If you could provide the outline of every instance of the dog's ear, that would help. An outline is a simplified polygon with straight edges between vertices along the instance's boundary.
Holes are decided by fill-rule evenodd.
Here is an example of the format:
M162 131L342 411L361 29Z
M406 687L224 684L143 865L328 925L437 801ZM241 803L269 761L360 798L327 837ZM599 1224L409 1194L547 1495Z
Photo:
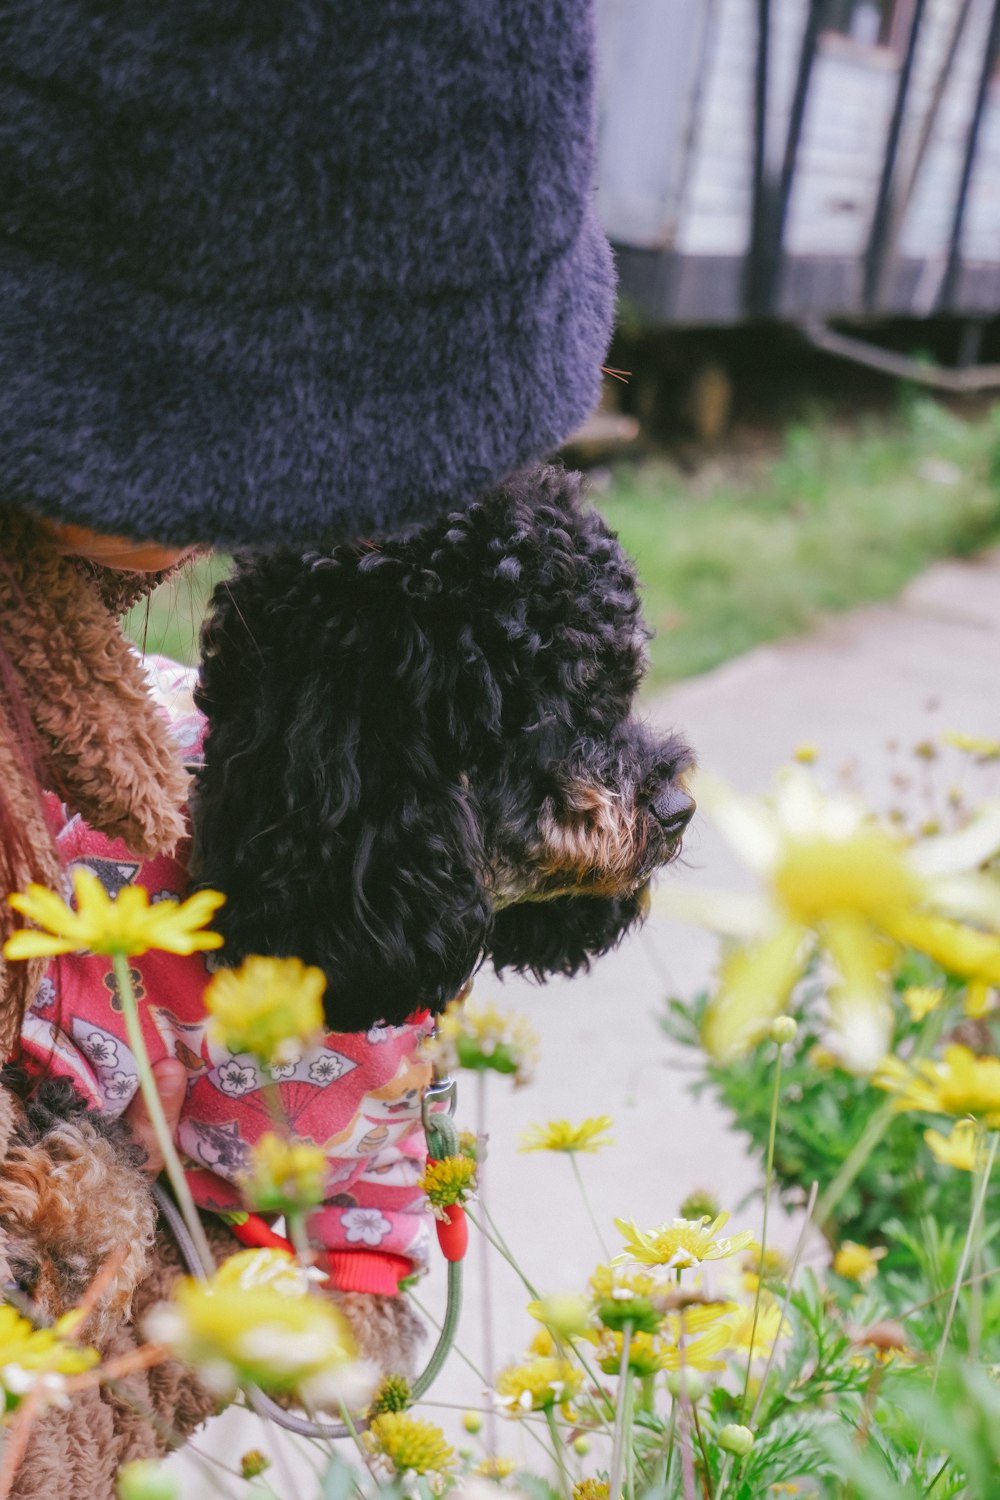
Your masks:
M439 1009L456 993L478 961L489 920L480 820L447 725L455 654L436 651L425 605L436 587L432 574L414 572L388 556L339 553L314 559L272 558L247 566L217 590L203 636L202 681L197 700L210 721L194 806L196 877L228 897L216 922L226 941L222 956L232 964L251 953L296 956L325 970L327 1023L337 1031L361 1030L379 1020L397 1024L421 1006Z
M648 902L644 890L625 897L563 896L546 901L518 903L502 910L495 918L489 943L490 955L497 973L510 969L541 982L554 975L571 976L588 970L592 961L615 948L630 929L643 920Z

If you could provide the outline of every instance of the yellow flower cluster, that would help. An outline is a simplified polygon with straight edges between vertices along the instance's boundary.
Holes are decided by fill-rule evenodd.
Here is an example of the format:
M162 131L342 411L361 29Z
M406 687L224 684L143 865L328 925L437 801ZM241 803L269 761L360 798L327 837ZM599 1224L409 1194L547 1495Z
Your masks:
M481 1005L457 999L451 1002L439 1019L436 1034L427 1045L427 1054L443 1073L451 1072L461 1067L477 1071L492 1070L512 1077L516 1087L530 1082L539 1051L537 1034L523 1016L513 1012L501 1012L493 1004Z
M4 957L14 960L51 956L85 950L98 954L137 957L153 949L184 955L221 946L221 935L203 930L226 898L218 892L203 890L183 902L167 898L150 904L147 890L140 886L125 886L115 898L108 895L94 872L80 865L72 871L76 909L67 904L62 897L40 885L30 884L26 892L8 896L9 905L36 925L13 933L3 946Z
M374 1417L365 1436L365 1444L369 1451L391 1474L404 1475L443 1476L453 1467L454 1451L447 1442L441 1429L431 1422L400 1412L385 1411Z
M234 1054L251 1053L267 1065L280 1064L293 1058L303 1047L319 1039L324 1025L322 998L327 983L322 971L297 959L251 956L236 970L218 970L205 990L204 1003L211 1019L211 1036Z
M311 1293L309 1276L286 1251L252 1249L233 1256L207 1281L179 1280L171 1303L160 1303L146 1318L145 1331L151 1341L166 1345L184 1361L198 1366L204 1381L225 1394L244 1382L279 1392L295 1392L310 1405L344 1404L359 1410L370 1399L375 1384L373 1372L358 1361L353 1337L343 1315L329 1302Z
M284 1139L273 1132L261 1137L252 1151L250 1170L240 1183L243 1196L250 1206L262 1212L286 1213L301 1212L323 1202L327 1162L324 1152L312 1143Z
M417 1184L426 1196L433 1211L444 1209L456 1204L463 1204L474 1189L476 1176L476 1162L465 1155L453 1155L437 1160L430 1160Z

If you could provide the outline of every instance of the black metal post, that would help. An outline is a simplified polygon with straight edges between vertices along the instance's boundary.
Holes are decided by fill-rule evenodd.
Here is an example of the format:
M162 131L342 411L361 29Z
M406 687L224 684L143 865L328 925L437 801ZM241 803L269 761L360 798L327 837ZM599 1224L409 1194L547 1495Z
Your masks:
M995 0L980 72L974 109L967 134L965 153L953 215L949 246L948 261L937 304L937 312L950 311L956 294L961 257L961 242L967 204L968 193L973 171L980 129L988 88L995 69L1000 45L1000 0Z
M886 233L891 221L892 183L921 22L927 0L915 0L905 51L899 74L894 105L887 138L882 170L865 261L864 295L866 307L872 312L878 295L883 260L886 247Z
M811 77L820 33L831 0L810 0L800 49L795 88L793 96L786 139L773 233L769 247L767 298L767 312L774 312L779 297L783 264L784 236Z
M767 109L770 41L770 0L757 0L757 37L754 84L753 186L751 240L746 271L745 300L748 314L754 317L767 312L768 273L767 266L769 233L768 228L773 210L774 182L769 177L767 167Z

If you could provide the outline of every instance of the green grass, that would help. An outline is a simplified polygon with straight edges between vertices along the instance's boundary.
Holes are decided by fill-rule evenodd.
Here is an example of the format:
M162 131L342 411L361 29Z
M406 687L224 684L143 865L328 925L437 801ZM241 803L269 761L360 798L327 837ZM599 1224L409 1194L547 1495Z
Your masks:
M803 632L824 612L891 597L935 558L971 553L1000 537L1000 408L966 421L929 399L910 394L894 416L835 423L821 413L786 429L778 456L750 461L730 456L687 478L665 461L618 469L611 490L595 498L639 566L648 621L654 631L650 688L707 670L760 643ZM196 660L198 626L214 581L226 572L226 560L214 558L194 566L131 614L127 626L133 639L180 661Z
M158 588L124 617L124 628L128 637L147 652L161 654L181 663L194 663L198 658L198 632L215 584L230 571L230 560L222 555L208 557L187 565L172 580Z
M848 428L819 417L786 430L780 454L742 475L730 460L714 484L684 477L666 463L617 470L611 490L595 499L639 567L648 622L654 630L649 687L657 687L709 669L758 644L803 632L823 613L895 596L908 581L937 557L969 554L1000 537L1000 484L996 467L1000 442L1000 410L966 421L928 399L910 396L894 418L864 419Z

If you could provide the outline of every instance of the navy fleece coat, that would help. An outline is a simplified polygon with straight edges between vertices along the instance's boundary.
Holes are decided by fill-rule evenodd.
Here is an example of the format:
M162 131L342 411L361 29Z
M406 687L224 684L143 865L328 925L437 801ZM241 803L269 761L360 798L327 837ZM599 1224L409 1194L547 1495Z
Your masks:
M0 19L0 496L56 518L164 542L232 545L342 538L420 522L556 445L584 418L597 396L614 292L609 251L593 217L593 44L590 0L10 0Z

